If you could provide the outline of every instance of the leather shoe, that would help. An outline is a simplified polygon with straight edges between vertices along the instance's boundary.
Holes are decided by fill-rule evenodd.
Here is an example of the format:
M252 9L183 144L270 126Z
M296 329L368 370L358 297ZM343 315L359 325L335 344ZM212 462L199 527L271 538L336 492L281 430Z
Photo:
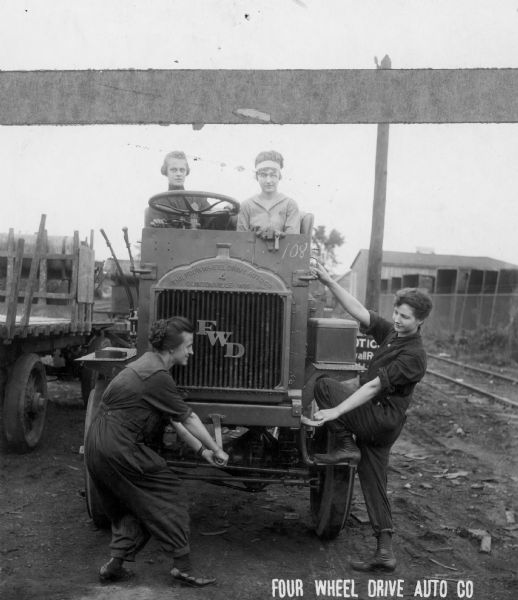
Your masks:
M395 570L396 566L396 559L391 551L387 550L378 550L371 559L363 561L361 560L351 561L351 569L362 572L373 572L378 571L391 572Z
M192 575L191 573L181 571L177 568L173 568L171 571L171 574L174 580L188 586L193 587L199 588L204 587L208 585L212 585L216 583L216 578L206 578Z
M99 574L99 578L102 583L112 582L127 581L135 576L135 572L125 569L123 566L113 559L110 560L100 568Z
M314 457L317 462L324 464L340 464L352 466L357 466L361 458L361 454L350 431L343 430L335 432L334 437L334 449L325 454L315 454Z

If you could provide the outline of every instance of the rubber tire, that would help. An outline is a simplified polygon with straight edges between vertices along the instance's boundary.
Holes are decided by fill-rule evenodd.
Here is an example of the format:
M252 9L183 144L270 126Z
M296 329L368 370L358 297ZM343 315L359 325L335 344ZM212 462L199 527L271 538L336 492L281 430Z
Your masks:
M90 476L85 462L84 466L85 488L85 495L87 511L95 526L101 529L105 529L110 528L110 521L104 512L99 494ZM86 442L86 435L100 404L104 389L97 384L91 391L88 401L85 419L84 439Z
M316 534L320 539L327 540L335 539L343 529L350 513L354 486L355 468L346 466L327 466L313 469L313 475L318 477L318 487L310 487L310 509ZM319 432L323 436L320 440L319 447L314 452L321 451L325 448L330 449L326 430L322 428Z
M97 377L97 371L83 365L80 370L81 395L85 409L87 407L90 394L94 387ZM97 336L89 343L87 354L91 353L96 350L111 346L111 342L109 338L105 337Z
M87 367L81 367L80 374L81 394L83 402L85 408L88 406L88 402L90 394L94 387L97 377L97 372Z
M8 376L3 405L3 423L5 435L9 449L22 453L33 450L39 443L43 434L48 401L47 382L45 368L37 354L29 353L20 356L16 361L13 368ZM27 395L32 390L37 391L43 399L43 404L36 413L27 414Z

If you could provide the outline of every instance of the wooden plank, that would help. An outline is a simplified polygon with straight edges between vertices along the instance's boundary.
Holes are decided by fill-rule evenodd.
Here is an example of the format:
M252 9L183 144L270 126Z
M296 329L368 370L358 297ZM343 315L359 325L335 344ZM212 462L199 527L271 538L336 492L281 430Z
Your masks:
M11 340L14 336L16 324L16 319L18 300L18 295L23 259L24 246L25 240L22 238L18 238L16 246L16 254L15 258L12 282L9 295L6 298L6 303L7 307L5 325L6 323L6 340Z
M43 244L46 216L46 215L42 213L41 217L34 254L31 261L29 276L26 285L24 302L22 316L19 324L23 327L27 326L29 322L32 305L32 301L37 278L40 259L43 251Z
M13 282L14 268L14 264L16 252L15 242L14 237L14 229L10 227L8 235L8 240L6 258L7 262L6 267L6 283L5 294L8 298Z
M46 325L51 324L49 325L60 324L58 325L67 324L70 320L60 317L51 317L43 315L35 317L34 315L31 315L31 325ZM6 315L0 314L0 323L6 323Z
M518 122L518 69L455 69L259 70L149 70L0 71L0 88L3 92L0 107L0 124L12 125L53 124L176 124L308 123L454 123Z
M87 304L86 312L85 327L85 333L90 333L92 329L93 309L93 300L91 303Z
M79 250L80 244L78 231L74 231L73 243L74 253L70 291L72 295L71 310L71 329L73 332L77 331L78 317L77 288L78 284L79 262Z
M85 328L86 314L86 306L83 302L78 302L78 310L77 327L77 331L81 333L83 333Z
M4 313L7 309L7 304L13 282L14 272L14 266L16 251L14 235L14 229L10 228L9 231L7 241L7 251L5 252L6 266L6 272L5 289L0 291L0 293L4 298L3 302L0 302L0 308Z
M33 298L55 299L66 300L74 299L74 295L70 293L54 292L46 292L42 293L38 292L33 292ZM26 296L26 292L26 290L19 291L18 297L24 298ZM33 309L34 311L34 306Z
M79 254L77 294L77 298L78 302L88 303L92 303L94 298L94 280L95 258L94 253L88 246L82 245L79 248Z
M48 251L48 238L46 229L43 234L43 251L39 266L39 285L38 304L42 305L46 304L44 293L46 292L47 288L47 257L46 255Z
M61 320L70 323L72 311L72 305L69 300L66 304L50 304L42 305L34 304L31 313L31 322L39 319L43 317L48 317L52 319Z
M61 261L62 259L66 264L66 261L73 261L73 254L55 253L47 253L46 256L47 261L53 260L57 260ZM8 250L2 250L0 253L0 258L9 256ZM33 253L29 251L25 256L25 258L32 258ZM27 252L27 246L25 246L26 250Z
M66 280L67 278L66 265L65 261L61 261L60 263L61 269L61 279ZM67 238L63 236L62 240L61 249L61 256L65 255L66 248L67 242ZM72 254L71 258L70 259L73 264L74 259L74 255ZM72 246L72 253L74 253L74 250Z
M71 254L73 250L72 245L72 236L58 236L48 235L48 254L47 258L50 258L50 255L54 255L53 258L61 258L65 254ZM25 251L30 257L33 254L36 246L37 238L37 232L32 233L24 233L22 234L25 240ZM6 251L8 238L8 234L0 231L0 257L1 253Z

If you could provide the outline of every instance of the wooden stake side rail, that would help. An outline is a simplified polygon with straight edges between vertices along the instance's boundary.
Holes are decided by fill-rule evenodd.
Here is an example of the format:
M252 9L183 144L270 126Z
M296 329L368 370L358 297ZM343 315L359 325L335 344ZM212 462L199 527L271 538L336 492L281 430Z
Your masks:
M86 243L81 243L76 230L71 238L52 238L52 244L45 228L46 215L42 215L37 235L16 236L11 228L8 235L0 234L0 343L9 344L15 339L51 337L90 333L92 328L94 285L94 250Z

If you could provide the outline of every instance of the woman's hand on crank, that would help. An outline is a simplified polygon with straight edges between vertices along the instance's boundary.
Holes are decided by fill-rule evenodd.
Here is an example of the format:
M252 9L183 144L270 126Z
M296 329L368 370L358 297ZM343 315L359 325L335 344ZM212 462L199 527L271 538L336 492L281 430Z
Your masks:
M219 449L213 452L213 456L214 464L217 466L224 466L228 463L229 457L229 456L223 449L219 448L217 448Z

